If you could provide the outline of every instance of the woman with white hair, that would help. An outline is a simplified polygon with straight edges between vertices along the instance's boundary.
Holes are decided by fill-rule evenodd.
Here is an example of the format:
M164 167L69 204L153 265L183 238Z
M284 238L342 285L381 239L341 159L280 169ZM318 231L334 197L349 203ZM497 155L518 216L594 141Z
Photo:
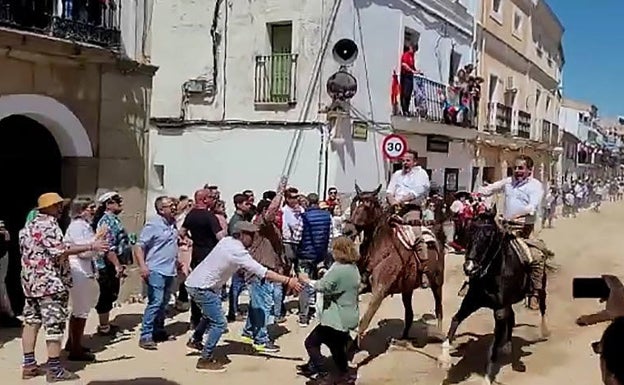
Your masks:
M69 334L66 349L69 353L68 359L72 361L86 361L90 362L95 360L95 356L82 346L82 338L89 313L95 306L98 300L99 288L97 280L97 269L95 265L96 251L87 251L80 254L69 256L69 261L73 283L70 294L72 312L69 323ZM96 207L94 200L89 197L77 197L72 202L70 208L71 221L65 235L65 240L72 244L91 244L97 236L91 226Z

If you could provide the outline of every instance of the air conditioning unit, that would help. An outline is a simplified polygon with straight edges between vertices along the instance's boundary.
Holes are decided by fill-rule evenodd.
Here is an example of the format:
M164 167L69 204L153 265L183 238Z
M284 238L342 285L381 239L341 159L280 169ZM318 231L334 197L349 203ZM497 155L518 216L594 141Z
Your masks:
M208 80L203 78L198 78L194 79L187 80L183 85L183 89L185 93L190 94L207 94L210 90L211 86Z

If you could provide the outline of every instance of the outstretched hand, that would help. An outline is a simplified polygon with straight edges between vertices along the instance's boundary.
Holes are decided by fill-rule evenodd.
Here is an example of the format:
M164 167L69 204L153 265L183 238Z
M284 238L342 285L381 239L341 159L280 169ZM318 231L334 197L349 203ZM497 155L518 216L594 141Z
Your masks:
M603 275L602 277L610 290L609 296L606 300L602 299L601 302L606 302L605 310L592 314L582 316L576 319L576 323L580 326L586 326L608 321L611 321L620 316L624 316L624 285L618 277L611 275Z

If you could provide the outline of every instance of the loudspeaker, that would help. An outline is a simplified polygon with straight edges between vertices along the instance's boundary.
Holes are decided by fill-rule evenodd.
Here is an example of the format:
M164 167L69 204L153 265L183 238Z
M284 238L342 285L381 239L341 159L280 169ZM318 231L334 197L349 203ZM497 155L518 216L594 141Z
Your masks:
M332 51L333 57L336 62L341 65L348 65L353 63L356 59L358 55L359 50L357 45L354 41L350 39L345 38L337 41L334 45Z

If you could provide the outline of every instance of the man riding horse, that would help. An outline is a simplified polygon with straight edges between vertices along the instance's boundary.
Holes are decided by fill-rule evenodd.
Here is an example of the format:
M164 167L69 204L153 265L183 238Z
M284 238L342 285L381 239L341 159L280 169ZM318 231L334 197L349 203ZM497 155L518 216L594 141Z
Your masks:
M402 169L395 172L392 176L388 185L386 193L386 198L389 204L397 215L401 216L404 222L408 224L414 224L413 229L417 239L416 246L416 254L426 272L428 255L427 250L427 246L423 239L420 226L421 214L421 206L428 196L430 185L430 181L427 172L417 163L418 153L413 150L408 150L402 158ZM422 286L426 288L429 284L426 274L423 274L422 282Z
M490 196L496 193L503 192L505 197L503 220L509 222L509 229L516 237L513 242L514 249L522 261L528 265L530 272L529 308L534 311L539 309L538 295L543 288L543 279L545 271L545 257L550 252L542 242L531 238L535 226L537 213L544 196L544 189L541 182L532 176L534 163L531 157L525 155L521 155L516 158L512 176L488 185L481 188L480 193L485 196Z

